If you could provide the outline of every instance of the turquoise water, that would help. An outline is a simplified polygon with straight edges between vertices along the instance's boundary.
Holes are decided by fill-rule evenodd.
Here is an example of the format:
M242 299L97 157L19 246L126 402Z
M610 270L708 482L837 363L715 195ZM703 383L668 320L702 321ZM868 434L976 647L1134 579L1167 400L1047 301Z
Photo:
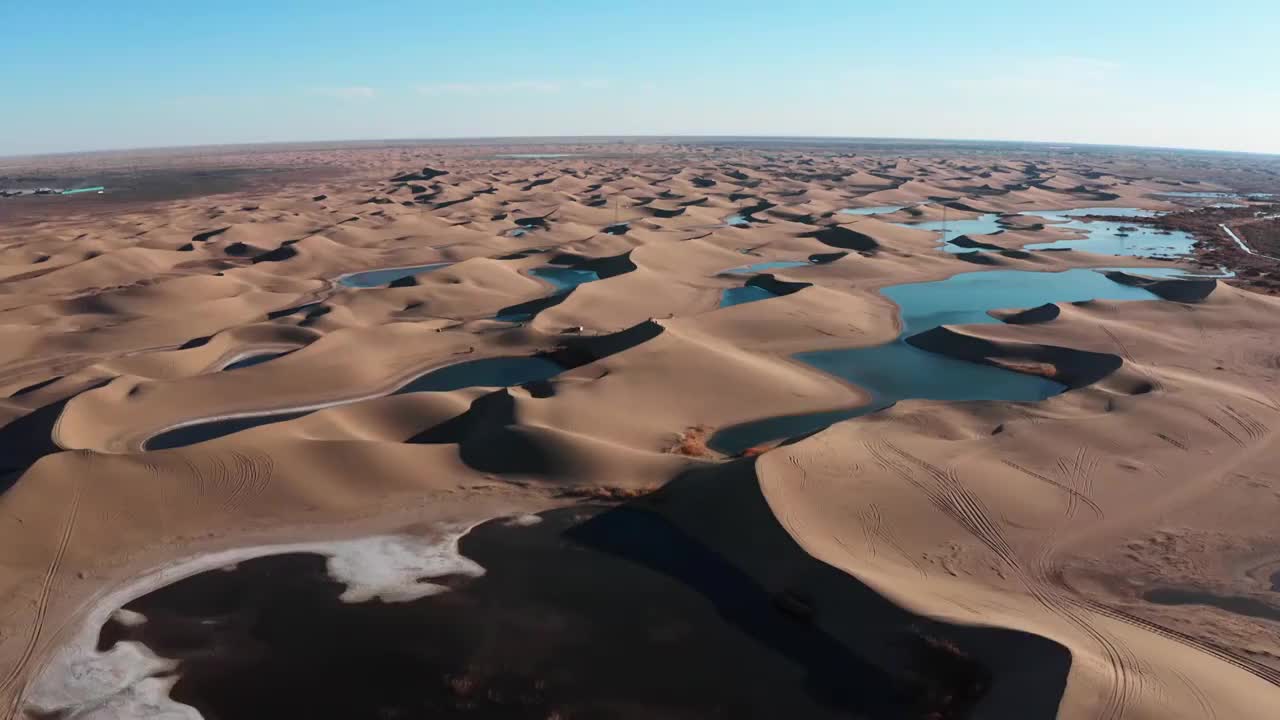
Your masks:
M723 221L726 225L749 225L750 222L746 216L741 214L736 213L726 216Z
M719 307L727 307L778 297L773 293L761 287L748 285L743 287L727 289L723 291Z
M1059 227L1082 231L1089 236L1084 239L1026 245L1025 250L1073 248L1097 253L1148 257L1184 254L1190 252L1192 240L1187 234L1161 235L1150 229L1142 229L1121 233L1119 223L1094 222L1090 223L1074 219L1079 216L1100 214L1128 217L1153 217L1160 213L1133 208L1115 208L1095 207L1070 210L1027 211L1020 214L1040 218ZM953 245L950 241L963 235L973 236L994 234L1006 229L1000 222L1000 215L992 213L968 219L954 219L919 222L895 223L900 226L942 233L941 249L951 253L967 253L974 249Z
M439 262L423 265L381 269L348 274L338 278L338 283L346 287L359 288L369 288L380 287L402 278L441 268L451 264L447 262Z
M881 293L900 306L904 335L920 333L943 324L966 324L999 322L987 315L988 310L1006 308L1030 308L1050 302L1071 302L1094 299L1123 300L1152 299L1156 297L1144 290L1114 282L1098 271L1080 268L1059 272L1039 272L1015 270L998 270L959 274L940 281L890 286ZM1145 273L1147 268L1131 270L1136 274Z
M1085 233L1087 237L1077 240L1065 240L1028 244L1022 249L1029 250L1060 249L1067 248L1103 254L1145 257L1169 257L1190 254L1195 240L1185 232L1177 231L1167 234L1145 226L1127 226L1120 222L1076 220L1073 215L1101 213L1134 217L1151 217L1158 213L1133 209L1109 209L1097 208L1089 211L1024 212L1023 215L1043 217L1057 228L1074 230Z
M596 281L600 279L596 271L579 269L549 266L534 269L530 271L531 274L550 283L559 291L567 291L581 284Z
M941 221L931 221L912 223L897 223L905 227L940 232L946 227L941 239L944 244L943 249L951 253L971 252L973 248L965 248L950 244L950 241L962 235L985 235L995 233L1005 229L999 222L1000 214L985 214L976 218L970 219L948 219L945 223Z
M562 366L542 357L494 357L464 362L432 370L410 381L390 394L394 395L416 392L444 392L470 387L506 387L548 379L565 370ZM209 440L254 427L290 420L309 414L316 410L288 410L264 415L214 420L171 429L153 436L145 444L146 451L181 447Z
M1184 254L1190 250L1191 238L1183 233L1181 237L1157 234L1151 229L1142 229L1128 233L1128 238L1117 235L1120 224L1098 222L1088 223L1072 219L1080 215L1103 214L1131 217L1151 217L1159 213L1132 208L1083 208L1063 211L1028 211L1020 214L1044 218L1057 226L1086 232L1090 235L1086 239L1027 245L1024 249L1073 248L1108 254L1146 256L1176 254ZM953 253L971 252L974 248L965 248L949 242L963 235L973 236L993 234L1004 230L999 214L985 214L971 219L942 220L911 223L897 223L901 226L943 233L941 249Z
M848 208L838 211L843 214L858 215L865 215L886 214L895 212L904 209L907 205L889 205L885 206L877 206L857 208Z
M553 286L554 292L545 297L525 302L506 308L495 315L494 319L501 322L520 323L529 321L539 312L562 301L572 289L582 284L599 280L597 271L553 266L545 266L531 270L530 274L546 281Z
M905 399L1038 401L1064 391L1064 385L1040 377L969 362L921 350L905 342L906 337L943 325L998 323L986 311L1004 308L1029 308L1052 302L1070 302L1094 299L1125 300L1149 300L1157 297L1143 289L1114 282L1101 273L1084 268L1055 273L1003 270L960 274L941 281L898 285L882 289L882 293L900 306L903 331L895 341L875 347L813 351L794 355L797 360L863 388L873 396L869 404L862 407L791 416L771 417L725 428L711 437L710 447L732 455L760 443L814 431L840 420L875 412Z
M779 269L812 265L810 261L770 261L734 268L724 271L725 273L734 274L754 274L763 272L774 269Z

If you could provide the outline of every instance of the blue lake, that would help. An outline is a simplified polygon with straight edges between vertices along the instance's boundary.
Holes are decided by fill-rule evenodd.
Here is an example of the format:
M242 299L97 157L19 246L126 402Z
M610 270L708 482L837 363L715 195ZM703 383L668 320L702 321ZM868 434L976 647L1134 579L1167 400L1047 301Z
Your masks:
M722 292L720 307L728 307L778 297L774 293L757 286L748 285L741 287L728 289Z
M903 331L895 341L875 347L815 351L796 354L794 358L815 368L859 386L873 395L867 406L799 415L770 417L721 429L710 439L710 447L731 455L762 443L814 431L838 421L874 412L905 399L1038 401L1064 391L1064 385L1039 377L968 362L921 350L905 342L906 337L946 324L999 323L986 312L1003 308L1030 308L1050 302L1069 302L1094 299L1127 300L1149 300L1157 297L1143 289L1114 282L1101 273L1084 268L1055 273L1003 270L960 274L941 281L890 286L881 292L900 307Z
M597 271L549 266L537 268L530 271L531 274L550 283L559 291L569 290L581 284L596 281L600 279Z
M733 274L755 274L774 269L780 269L813 265L808 261L769 261L733 268L723 271L724 273Z
M1027 244L1023 249L1028 250L1060 249L1067 248L1102 254L1145 257L1171 257L1189 254L1194 244L1194 238L1182 231L1162 232L1146 226L1133 226L1111 221L1092 221L1077 219L1078 215L1101 214L1135 217L1152 217L1159 213L1129 208L1091 208L1072 211L1024 212L1023 215L1043 218L1057 228L1078 231L1088 235L1082 239Z
M1038 217L1059 227L1082 231L1089 234L1087 239L1025 245L1026 250L1071 248L1107 254L1142 256L1158 256L1184 254L1190 251L1191 238L1185 234L1161 235L1150 229L1139 229L1121 234L1120 224L1099 222L1088 223L1074 219L1080 216L1097 214L1127 217L1153 217L1160 213L1133 208L1116 208L1094 207L1069 210L1024 211L1022 215ZM990 235L1004 230L999 214L990 213L973 218L894 223L901 226L941 233L941 249L951 253L967 253L975 249L953 245L950 241L962 236Z
M565 298L572 289L582 284L601 279L596 271L591 270L551 266L545 266L531 270L530 274L547 282L553 286L554 292L547 296L520 303L504 309L495 315L494 319L501 322L520 323L530 321L541 311L556 304Z
M396 280L448 266L450 262L439 262L423 265L387 268L347 274L338 278L338 283L346 287L359 288L371 288L384 286Z
M1000 214L985 214L976 218L970 219L949 219L945 221L929 221L913 223L897 223L905 227L932 231L942 233L941 241L945 244L941 248L952 253L971 252L973 248L965 248L951 244L950 241L963 235L985 235L995 233L1005 229L999 224Z

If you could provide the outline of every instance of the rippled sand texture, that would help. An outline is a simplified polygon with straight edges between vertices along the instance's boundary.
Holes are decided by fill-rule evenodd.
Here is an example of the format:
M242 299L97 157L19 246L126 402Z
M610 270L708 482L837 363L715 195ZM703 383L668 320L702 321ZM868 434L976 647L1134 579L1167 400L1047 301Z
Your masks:
M0 232L0 547L0 699L11 714L61 711L75 717L199 717L194 708L164 700L184 665L134 639L115 647L108 681L80 665L107 619L145 617L144 594L175 579L269 551L327 554L343 602L436 602L412 587L373 601L354 565L378 567L390 537L450 537L487 520L593 502L589 517L554 516L568 538L662 573L674 586L714 602L730 625L811 674L794 692L819 693L822 672L847 672L862 701L826 695L805 718L847 706L887 717L1271 718L1280 702L1280 624L1211 604L1159 604L1143 598L1154 589L1196 591L1280 608L1269 578L1280 566L1277 535L1280 301L1214 280L1158 282L1116 277L1163 299L1102 300L998 310L1001 322L941 327L906 339L918 349L1054 380L1067 391L1039 402L911 400L729 458L705 446L716 430L778 416L851 410L875 401L871 392L794 359L797 352L884 345L900 334L898 311L877 289L993 269L1053 272L1086 267L1171 267L1165 260L1021 248L1084 237L1017 212L1091 207L1177 209L1161 192L1225 189L1109 164L1107 156L855 153L839 148L573 145L534 149L566 157L502 157L525 147L350 148L288 158L327 163L326 180L172 200L25 205ZM920 691L927 701L875 695L886 686L921 688L897 637L918 637L983 669L958 691ZM713 587L622 540L632 510L660 518L681 549L729 580ZM534 581L503 574L465 591L485 569L464 538L435 589L469 598ZM902 224L943 219L1009 214L999 233L970 236L972 251L943 253L936 233ZM497 565L508 540L488 533L473 541ZM766 601L730 612L725 587ZM886 214L839 213L857 207L903 208ZM420 546L391 539L397 558Z

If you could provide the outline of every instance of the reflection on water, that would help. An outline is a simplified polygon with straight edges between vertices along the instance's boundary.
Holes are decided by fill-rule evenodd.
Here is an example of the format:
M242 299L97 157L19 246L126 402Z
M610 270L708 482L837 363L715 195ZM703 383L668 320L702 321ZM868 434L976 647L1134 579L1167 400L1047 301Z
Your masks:
M1128 208L1088 208L1079 210L1044 212L1029 211L1021 214L1043 218L1057 228L1085 233L1087 238L1028 244L1023 249L1030 250L1061 249L1066 248L1102 254L1142 257L1171 257L1185 255L1191 252L1195 240L1186 232L1157 230L1150 227L1126 225L1120 222L1076 219L1081 215L1101 214L1132 217L1152 217L1158 214L1151 211Z

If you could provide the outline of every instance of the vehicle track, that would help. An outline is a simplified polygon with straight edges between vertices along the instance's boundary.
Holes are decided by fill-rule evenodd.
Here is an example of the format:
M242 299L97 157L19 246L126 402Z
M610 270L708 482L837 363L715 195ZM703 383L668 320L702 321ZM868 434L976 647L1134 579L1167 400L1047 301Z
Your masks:
M1091 509L1097 519L1105 518L1105 513L1097 503L1087 496L1082 494L1074 488L1048 477L1041 473L1037 472L1008 459L1001 459L1002 463L1022 473L1031 478L1056 488L1068 495L1069 499L1065 515L1069 518L1073 518L1076 513L1077 502L1085 505Z
M1259 440L1269 433L1269 426L1253 417L1246 412L1235 408L1231 405L1223 403L1218 406L1226 415L1243 429L1250 440Z
M1107 676L1107 689L1097 716L1104 720L1119 720L1140 691L1144 681L1139 660L1127 644L1098 628L1040 578L1035 577L1025 571L1012 548L997 527L991 522L987 509L961 482L954 468L944 470L900 448L885 439L874 443L866 443L867 449L878 462L921 490L932 503L986 546L997 558L1003 562L1032 598L1047 610L1076 627L1096 644L1104 658ZM911 466L921 469L935 482L931 485L916 478ZM1047 559L1050 551L1040 554Z
M1189 450L1187 444L1161 432L1157 432L1153 434L1158 438L1179 449L1185 451Z
M43 631L54 583L60 570L77 523L82 492L82 479L77 475L72 481L73 491L61 532L58 545L44 575L36 604L35 614L30 623L30 631L26 644L13 666L0 682L0 694L8 693L13 690L23 670L27 665L35 651ZM14 693L14 703L21 693Z
M1200 415L1209 423L1240 447L1244 447L1248 444L1234 432L1217 420L1205 414Z
M882 514L875 503L869 503L864 511L858 513L868 549L874 558L877 554L877 545L887 546L908 562L918 573L922 579L927 578L927 571L922 563L905 550L890 528L885 525Z

